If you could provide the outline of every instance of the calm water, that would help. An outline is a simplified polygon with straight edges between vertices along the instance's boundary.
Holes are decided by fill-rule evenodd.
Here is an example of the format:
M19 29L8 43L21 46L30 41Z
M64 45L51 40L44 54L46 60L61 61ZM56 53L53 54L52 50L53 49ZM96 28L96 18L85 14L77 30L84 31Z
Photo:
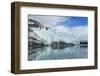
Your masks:
M62 49L53 49L50 47L46 47L34 49L29 50L28 53L28 59L29 61L36 60L49 60L62 59L77 59L88 58L88 48L86 47L75 46L71 47L67 47Z

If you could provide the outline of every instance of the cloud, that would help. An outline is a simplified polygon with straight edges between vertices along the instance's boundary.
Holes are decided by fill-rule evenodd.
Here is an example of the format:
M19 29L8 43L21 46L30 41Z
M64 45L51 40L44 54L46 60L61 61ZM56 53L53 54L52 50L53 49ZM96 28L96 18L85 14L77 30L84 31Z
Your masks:
M60 25L52 28L58 32L67 32L68 29L64 26Z
M81 26L77 27L71 28L72 33L74 36L75 37L80 40L85 41L83 40L88 40L88 27L86 26Z
M71 35L76 39L83 41L86 40L84 41L88 40L88 27L86 26L80 26L71 28L67 27L66 27L62 25L63 26L57 26L53 28L55 31L60 32L64 32L68 34L69 35Z
M42 16L36 15L29 15L28 18L31 19L32 19L37 21L43 25L51 28L56 26L60 26L62 25L58 23L66 22L64 21L69 20L70 17L65 16L67 17L59 16L44 16L40 15Z
M64 19L63 18L65 17L56 16L58 17L52 16L39 16L33 15L29 15L28 17L29 19L33 19L37 21L43 25L45 26L52 27L57 25L57 23L63 21Z

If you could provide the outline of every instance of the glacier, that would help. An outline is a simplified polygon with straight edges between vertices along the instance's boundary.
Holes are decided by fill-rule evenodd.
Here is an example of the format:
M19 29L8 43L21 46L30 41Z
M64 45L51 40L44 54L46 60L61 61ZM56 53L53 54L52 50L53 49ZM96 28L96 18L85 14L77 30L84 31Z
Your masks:
M53 43L51 42L61 42L59 41L67 43L71 44L69 43L74 44L79 44L80 41L77 39L75 37L72 32L64 32L56 31L55 29L47 27L32 19L29 19L28 22L28 38L29 42L44 43L42 44L49 45Z

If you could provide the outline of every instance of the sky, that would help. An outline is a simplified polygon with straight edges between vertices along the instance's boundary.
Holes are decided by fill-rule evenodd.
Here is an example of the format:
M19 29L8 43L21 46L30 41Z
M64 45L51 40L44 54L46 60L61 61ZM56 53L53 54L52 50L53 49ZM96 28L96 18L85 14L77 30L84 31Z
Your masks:
M33 19L37 21L43 25L47 27L51 28L57 31L64 32L66 32L70 34L71 32L75 37L76 35L76 39L77 38L80 40L87 40L88 38L88 17L84 17L72 16L50 16L36 15L29 15L28 17L29 19Z
M86 17L75 17L69 16L71 17L67 17L63 18L66 19L62 22L58 22L58 26L59 24L64 25L68 27L74 27L83 26L87 26L88 22L88 18Z

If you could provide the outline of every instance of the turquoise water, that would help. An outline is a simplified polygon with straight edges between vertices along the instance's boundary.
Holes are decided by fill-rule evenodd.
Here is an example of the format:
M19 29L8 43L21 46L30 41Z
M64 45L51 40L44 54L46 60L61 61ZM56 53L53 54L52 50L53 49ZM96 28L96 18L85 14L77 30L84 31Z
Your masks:
M73 46L72 47L68 47L60 49L53 49L50 47L45 47L34 49L31 48L28 52L28 59L29 61L36 60L50 60L63 59L79 59L88 58L88 47L87 47Z

